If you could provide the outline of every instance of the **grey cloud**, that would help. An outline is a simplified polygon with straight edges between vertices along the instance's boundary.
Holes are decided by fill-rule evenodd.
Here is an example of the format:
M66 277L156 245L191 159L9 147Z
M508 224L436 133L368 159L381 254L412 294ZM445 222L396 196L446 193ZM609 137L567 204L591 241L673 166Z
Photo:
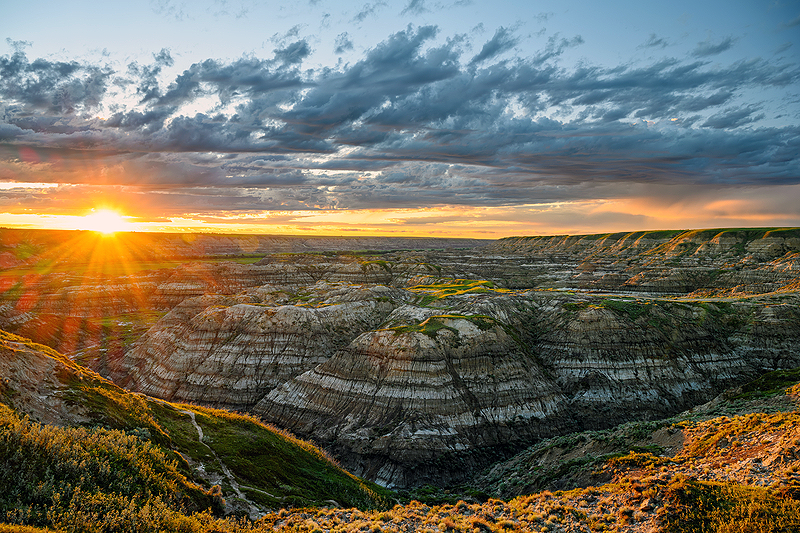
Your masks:
M303 26L302 24L298 24L283 33L276 33L272 36L270 40L276 44L283 45L287 42L292 39L297 39L297 38L302 30Z
M163 47L158 54L153 54L155 60L157 64L162 65L169 67L174 66L174 61L171 55L169 50Z
M666 40L660 37L653 33L651 33L647 41L637 48L664 48L668 46L668 44Z
M25 130L15 125L9 124L4 124L0 123L0 142L5 141L10 141L25 134Z
M354 45L347 32L343 32L336 37L335 44L334 52L337 54L342 54L347 51L354 49Z
M727 109L720 113L713 115L706 120L703 126L718 129L731 129L751 123L764 117L764 114L755 115L758 109L756 106L748 106L748 107L737 109Z
M369 17L377 12L377 10L383 7L387 6L386 2L381 1L377 1L373 3L366 3L356 15L354 16L353 21L358 22L362 22Z
M154 133L162 129L166 120L174 113L175 109L171 107L162 107L164 106L148 110L144 112L135 111L115 113L105 121L105 126L111 128L119 128L126 131L134 131L139 130L146 134Z
M569 48L576 47L584 43L584 39L579 34L570 39L562 38L557 34L548 38L548 42L544 49L532 58L533 63L541 64L556 58Z
M285 64L300 64L311 52L310 46L306 40L299 40L282 49L275 49L275 58Z
M0 58L0 93L3 103L0 137L12 150L3 156L6 175L20 180L77 183L93 178L108 186L122 185L168 192L174 202L203 197L207 207L227 205L229 209L407 207L426 205L508 205L596 197L601 187L610 198L634 184L665 183L715 187L799 183L800 129L766 126L773 109L748 105L740 95L767 87L788 87L800 80L796 65L756 58L722 65L699 59L664 59L643 65L607 67L585 64L567 70L559 64L561 54L584 39L553 36L536 55L497 60L517 42L509 30L501 27L474 58L463 60L463 36L436 43L436 26L407 27L364 53L360 60L335 67L302 71L297 67L310 53L306 39L281 44L272 58L245 57L227 62L210 59L195 63L162 87L163 68L172 61L168 50L159 51L150 65L131 64L124 75L132 90L138 90L139 104L118 109L104 122L84 112L104 103L108 87L121 75L107 68L76 62L29 61L22 50ZM216 102L215 110L183 116L180 107L202 96ZM94 178L83 177L83 164L89 155L98 166L115 170ZM47 156L40 161L20 161L16 147L30 146ZM335 45L353 49L349 34L340 34ZM55 176L49 169L55 160L61 160L65 169Z
M498 55L513 48L517 44L518 39L514 37L511 31L503 27L499 27L492 38L488 42L484 44L481 50L470 62L474 64L482 62Z
M406 14L419 15L429 10L424 6L425 0L410 0L409 2L401 12L401 15L408 15Z
M18 49L10 56L0 57L0 95L4 100L20 102L28 112L43 111L50 113L71 114L84 109L91 109L97 107L105 95L112 72L110 68L91 65L82 65L76 62L53 62L39 58L30 63L24 53Z
M155 61L153 65L145 65L141 66L134 62L129 64L127 68L130 75L140 78L137 89L137 94L141 95L140 103L145 103L160 97L161 95L158 78L163 67L168 67L173 66L174 62L168 49L163 49L157 54L153 54Z
M702 42L699 42L694 50L693 49L692 55L696 57L706 57L719 54L731 48L736 40L730 36L717 43L713 43L710 39Z

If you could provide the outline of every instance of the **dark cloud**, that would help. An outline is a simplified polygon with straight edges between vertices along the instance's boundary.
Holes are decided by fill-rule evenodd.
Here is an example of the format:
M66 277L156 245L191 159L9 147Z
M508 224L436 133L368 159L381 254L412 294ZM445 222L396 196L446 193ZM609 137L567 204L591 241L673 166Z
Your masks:
M77 62L62 62L39 59L29 62L22 48L18 47L12 55L0 57L0 94L6 102L17 102L24 107L24 112L69 115L97 107L105 95L113 72L109 67L90 65L82 65Z
M692 53L693 56L698 57L706 57L716 55L728 50L732 47L736 40L731 37L727 37L719 42L715 43L710 40L699 42Z
M727 109L722 112L712 115L702 126L718 129L730 129L739 127L754 122L759 119L764 118L764 114L755 114L759 109L755 106L748 106L748 107L736 109Z
M155 53L151 64L132 63L121 73L102 65L26 58L24 42L0 60L0 177L17 181L83 184L158 192L159 202L198 206L197 210L341 209L436 206L509 206L626 197L632 188L662 186L720 188L790 186L800 183L800 128L779 119L781 114L797 115L797 101L774 104L767 95L798 84L800 72L794 63L758 58L725 63L702 59L730 48L734 40L700 43L693 57L611 66L580 63L568 69L561 64L563 53L584 43L583 38L552 35L537 53L524 57L512 54L519 38L501 26L471 59L468 36L440 37L436 26L406 27L365 52L359 59L327 68L299 68L312 51L308 39L298 39L299 29L280 36L271 58L244 57L231 61L204 59L165 81L165 71L175 64L168 49ZM343 32L335 41L337 53L355 50L350 35ZM134 104L115 103L111 90L129 95ZM653 34L644 47L661 48L664 41ZM381 3L365 5L364 18ZM766 94L756 104L751 94Z
M311 48L306 40L299 40L284 48L275 50L275 58L281 62L287 64L300 64L311 52Z
M498 55L513 48L517 44L518 39L514 37L511 31L503 27L499 27L492 38L483 46L481 50L470 62L474 64L482 62Z

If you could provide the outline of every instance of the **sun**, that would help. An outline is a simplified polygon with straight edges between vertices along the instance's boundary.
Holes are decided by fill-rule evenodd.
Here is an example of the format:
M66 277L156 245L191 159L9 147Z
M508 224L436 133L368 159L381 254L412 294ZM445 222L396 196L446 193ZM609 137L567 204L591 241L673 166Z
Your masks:
M107 235L110 235L116 232L123 231L129 231L132 225L122 215L115 211L108 209L95 210L90 214L83 217L79 229L94 231Z

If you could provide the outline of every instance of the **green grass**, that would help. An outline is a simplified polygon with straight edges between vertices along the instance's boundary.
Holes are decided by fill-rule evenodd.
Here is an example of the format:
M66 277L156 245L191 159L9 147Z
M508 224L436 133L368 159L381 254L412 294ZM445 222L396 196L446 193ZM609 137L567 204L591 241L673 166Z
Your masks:
M119 523L135 523L139 518L137 510L147 506L163 508L160 518L169 522L178 509L197 510L215 507L214 496L187 479L177 468L172 456L156 445L116 430L58 427L41 425L19 416L8 407L0 404L0 496L0 521L32 526L82 531L95 531L93 521L114 516Z
M0 424L0 522L59 528L70 531L134 530L108 525L140 523L148 525L137 531L177 531L179 522L189 520L184 512L223 508L221 497L230 498L237 496L231 487L236 482L252 500L268 508L317 506L334 500L342 505L363 508L386 508L392 493L347 473L316 447L258 421L253 417L189 405L176 405L127 392L89 370L83 369L57 352L15 335L0 331L0 357L50 357L60 362L55 373L64 399L90 418L87 427L67 428L44 426L31 422L12 410L14 398L22 392L13 390L11 384L0 384ZM231 471L234 481L223 481L224 495L216 488L202 489L207 483L195 468L202 465L206 473L224 474L225 466ZM193 411L206 436L202 442L186 411Z
M193 406L180 406L195 411L197 423L203 428L206 443L210 445L242 486L252 487L249 493L253 498L274 507L276 498L284 506L299 506L320 505L329 499L347 507L374 508L386 506L391 492L351 475L339 467L321 450L286 433L265 425L253 417L224 411Z
M477 280L457 279L451 281L435 284L411 286L408 290L418 294L415 304L421 306L427 306L437 301L452 296L456 296L468 294L476 294L492 292L498 293L509 292L508 289L496 288L494 282L487 280Z
M767 373L755 380L743 386L741 394L737 395L735 399L749 399L774 396L783 393L785 389L799 382L800 382L800 367L789 370L779 370Z

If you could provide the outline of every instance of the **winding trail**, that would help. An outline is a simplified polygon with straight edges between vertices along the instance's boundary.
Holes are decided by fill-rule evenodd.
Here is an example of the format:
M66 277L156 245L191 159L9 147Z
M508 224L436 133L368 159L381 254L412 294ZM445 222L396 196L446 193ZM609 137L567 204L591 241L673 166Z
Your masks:
M197 431L199 439L199 442L208 448L220 466L224 474L228 480L231 486L239 498L246 500L245 496L241 491L239 485L223 461L220 460L214 449L204 442L204 434L202 429L196 421L195 412L188 410L181 410L181 412L187 414L190 418L193 425Z

